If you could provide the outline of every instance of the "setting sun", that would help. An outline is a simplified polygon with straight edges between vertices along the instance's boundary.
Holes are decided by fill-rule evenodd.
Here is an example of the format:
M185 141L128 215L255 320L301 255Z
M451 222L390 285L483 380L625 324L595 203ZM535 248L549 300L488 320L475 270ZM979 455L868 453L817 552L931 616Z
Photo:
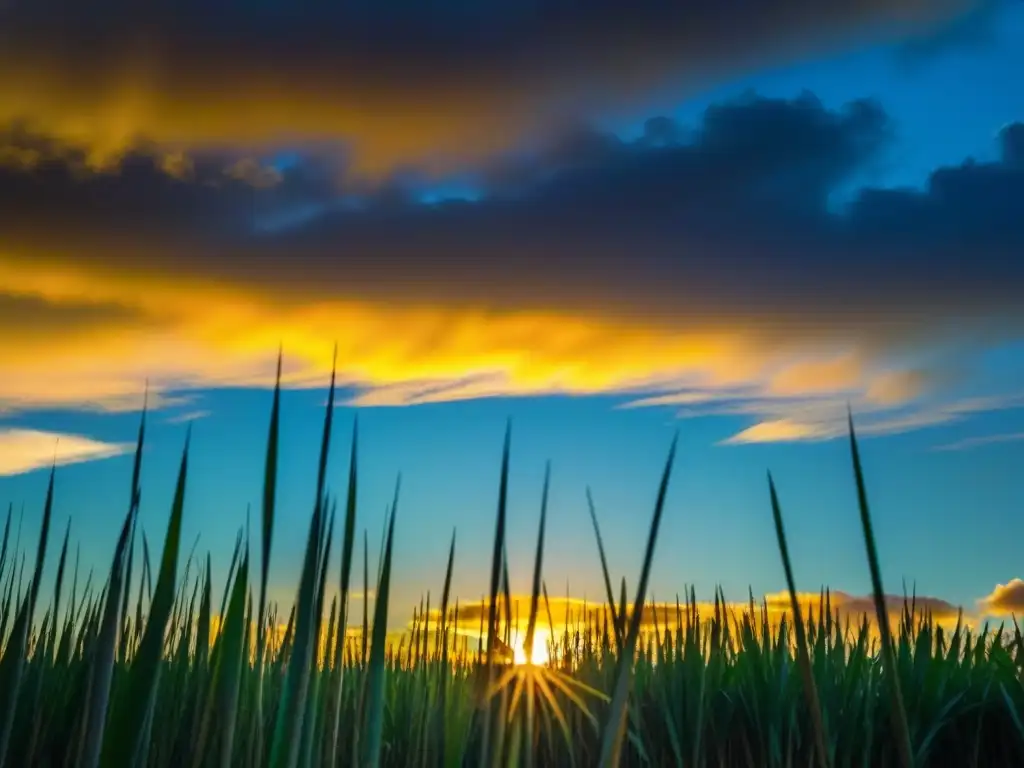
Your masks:
M549 659L549 651L548 646L550 637L550 633L547 629L537 628L534 634L532 649L532 663L538 665L546 664ZM523 665L530 663L525 650L525 630L522 635L516 638L514 645L514 664Z

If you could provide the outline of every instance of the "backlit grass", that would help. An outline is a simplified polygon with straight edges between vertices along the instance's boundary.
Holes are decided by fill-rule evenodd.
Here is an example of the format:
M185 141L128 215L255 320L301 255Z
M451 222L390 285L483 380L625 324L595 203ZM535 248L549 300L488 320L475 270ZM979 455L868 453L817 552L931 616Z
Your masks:
M498 479L491 569L474 637L465 632L468 609L450 594L458 547L454 534L446 563L438 563L439 604L425 598L406 632L388 634L387 622L394 541L402 526L401 483L396 481L378 566L371 574L367 537L358 548L358 439L351 434L349 475L344 499L325 493L334 392L332 381L324 426L316 492L295 602L287 607L267 602L268 562L273 549L280 399L275 389L270 421L260 531L237 537L221 603L214 605L209 557L182 552L180 536L189 468L186 442L160 553L138 531L139 476L146 438L143 415L124 516L110 569L96 578L81 579L65 531L55 558L50 551L53 474L44 504L42 532L34 552L24 551L7 515L0 555L0 766L392 766L973 766L1024 766L1024 642L1016 625L975 631L962 624L946 630L909 598L894 623L885 604L865 484L851 418L852 491L857 494L876 615L841 619L824 593L816 611L802 606L786 540L782 502L770 477L765 487L765 515L772 514L791 603L780 622L751 597L742 611L716 592L713 610L702 612L691 589L671 607L651 604L646 586L675 465L673 442L656 493L642 570L628 581L608 573L597 511L589 504L606 599L555 622L543 574L550 467L538 497L539 522L530 596L512 599L505 541L511 430L506 435ZM39 593L45 568L56 568L54 594ZM356 591L367 596L360 616L349 612ZM141 583L132 583L134 558L142 558ZM258 572L250 554L255 546L260 552Z

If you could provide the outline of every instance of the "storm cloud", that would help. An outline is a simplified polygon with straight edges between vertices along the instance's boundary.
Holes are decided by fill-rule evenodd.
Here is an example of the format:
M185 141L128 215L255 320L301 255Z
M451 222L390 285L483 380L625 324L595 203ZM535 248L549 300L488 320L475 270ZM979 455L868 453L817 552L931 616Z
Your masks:
M984 0L840 0L825 4L804 0L665 2L658 0L622 0L464 3L359 0L337 6L190 0L170 4L102 0L85 5L67 0L10 0L0 8L0 120L28 119L42 130L87 145L94 161L110 160L141 135L180 148L335 142L347 147L353 167L375 175L409 164L448 168L495 153L580 114L635 107L664 89L693 89L764 64L791 61L871 39L930 39L975 10Z
M760 429L770 439L823 438L832 432L785 422L788 397L807 409L810 397L842 397L885 411L892 429L915 428L971 410L963 404L943 413L896 412L943 382L943 365L1019 335L1024 284L1024 181L1020 123L1001 130L999 160L938 168L920 189L863 188L847 202L834 194L887 156L895 129L882 104L866 99L830 109L809 92L789 100L749 95L710 107L697 126L654 115L638 139L625 139L580 123L528 151L505 153L437 183L408 170L371 183L347 172L331 153L299 152L284 163L259 155L210 151L185 157L152 142L136 144L114 167L91 167L87 148L13 124L0 141L0 288L9 296L57 307L86 305L135 315L130 334L104 337L112 347L160 333L183 350L174 360L118 353L133 362L117 377L122 386L147 363L151 380L187 386L265 380L278 342L283 340L297 381L324 374L333 340L339 339L344 380L364 390L360 403L402 403L515 393L647 391L663 404L686 403L689 387L721 394L735 387L768 423ZM445 200L446 184L464 192Z

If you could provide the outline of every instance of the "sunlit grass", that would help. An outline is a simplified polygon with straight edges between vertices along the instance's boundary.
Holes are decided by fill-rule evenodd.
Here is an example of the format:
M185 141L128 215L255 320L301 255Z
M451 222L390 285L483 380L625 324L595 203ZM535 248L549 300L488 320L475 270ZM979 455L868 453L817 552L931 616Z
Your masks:
M611 578L595 506L587 494L606 595L602 604L567 604L556 621L543 575L550 466L541 493L531 593L512 600L505 540L511 429L506 435L500 467L491 570L483 601L463 605L450 591L458 552L456 535L436 577L441 600L427 593L406 628L387 628L393 548L402 535L400 483L396 486L378 559L371 564L369 535L358 535L358 439L353 431L344 498L329 494L325 467L332 442L333 384L323 431L318 478L296 599L285 606L266 600L275 525L280 397L275 389L268 436L263 503L257 531L239 531L219 601L214 601L210 556L182 550L180 536L189 467L185 446L161 551L153 547L137 523L146 416L140 426L127 504L109 572L83 574L65 529L56 561L48 553L54 490L52 479L43 506L43 529L35 550L21 542L8 511L0 553L0 766L303 766L746 766L1024 766L1024 643L1016 622L998 628L943 625L908 597L896 617L884 601L865 479L851 420L850 439L853 479L876 606L874 616L840 615L828 591L805 609L786 541L781 495L769 479L764 514L773 516L789 599L785 612L767 600L730 603L719 589L711 604L699 604L691 587L670 603L654 604L645 587L654 557L674 545L657 534L673 476L690 470L675 468L674 446L661 470L642 569L636 576ZM50 567L58 574L52 595L37 587ZM253 565L252 548L260 547L260 570ZM133 584L136 557L143 575Z

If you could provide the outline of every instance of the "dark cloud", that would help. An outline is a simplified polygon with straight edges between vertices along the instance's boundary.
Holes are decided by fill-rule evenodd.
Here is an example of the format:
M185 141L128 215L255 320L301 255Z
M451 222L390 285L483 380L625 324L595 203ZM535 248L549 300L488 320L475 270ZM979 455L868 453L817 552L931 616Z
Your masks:
M449 164L505 148L562 118L641 102L660 87L691 87L771 61L789 60L868 37L900 36L968 13L980 0L793 0L666 2L659 0L539 0L475 3L360 0L336 5L200 1L141 3L107 0L85 4L68 0L7 1L0 13L0 120L25 118L65 138L81 140L100 153L119 150L139 134L174 145L248 145L309 140L344 141L353 148L353 161L364 170L379 172L409 162Z
M530 151L504 155L452 180L475 189L474 201L418 202L428 183L411 168L372 184L345 173L333 154L309 150L274 166L266 156L208 152L186 157L140 142L116 165L98 171L89 166L87 149L17 127L2 135L0 170L0 289L60 302L123 304L207 344L224 339L251 351L257 341L237 338L245 330L273 349L285 326L304 350L349 328L353 378L382 385L434 378L460 386L467 397L514 390L503 370L518 367L521 387L600 391L669 378L708 368L735 384L748 384L776 355L818 354L783 387L788 396L861 386L864 370L922 345L967 349L1019 334L1024 290L1024 166L1020 163L1021 124L1003 129L1000 160L936 169L921 189L863 189L848 206L837 210L832 194L886 154L893 128L882 106L867 99L830 110L810 93L788 101L751 95L711 107L697 127L653 117L639 138L628 141L583 125L568 129ZM921 391L917 366L873 382L874 389L912 377L915 386L887 386L909 398ZM819 365L822 354L850 353L838 365ZM229 358L219 350L192 357L212 364ZM371 351L384 335L390 347Z
M912 37L897 48L897 54L900 60L909 65L914 66L925 63L936 56L952 51L960 50L975 51L981 49L997 37L996 27L1000 13L1014 2L1012 0L978 0L969 11L931 29L923 34Z
M790 101L749 96L710 108L696 132L660 117L634 142L582 127L567 133L532 154L489 165L478 174L479 201L418 204L413 176L397 176L378 188L338 185L311 160L293 165L263 187L230 173L239 159L199 158L186 175L171 175L167 158L145 146L128 154L116 169L100 172L81 171L82 150L49 150L35 167L0 167L0 221L9 250L66 254L77 262L136 269L189 271L310 299L354 295L380 299L460 302L493 307L561 307L707 322L739 313L780 323L814 317L842 325L867 319L916 322L1017 312L1014 297L1024 284L1024 262L1014 257L1024 242L1024 171L1019 162L1020 124L1004 128L1002 160L936 169L924 189L864 189L844 212L831 210L830 193L884 153L892 130L880 104L856 101L835 112L808 93ZM12 136L6 144L23 150L43 140Z

